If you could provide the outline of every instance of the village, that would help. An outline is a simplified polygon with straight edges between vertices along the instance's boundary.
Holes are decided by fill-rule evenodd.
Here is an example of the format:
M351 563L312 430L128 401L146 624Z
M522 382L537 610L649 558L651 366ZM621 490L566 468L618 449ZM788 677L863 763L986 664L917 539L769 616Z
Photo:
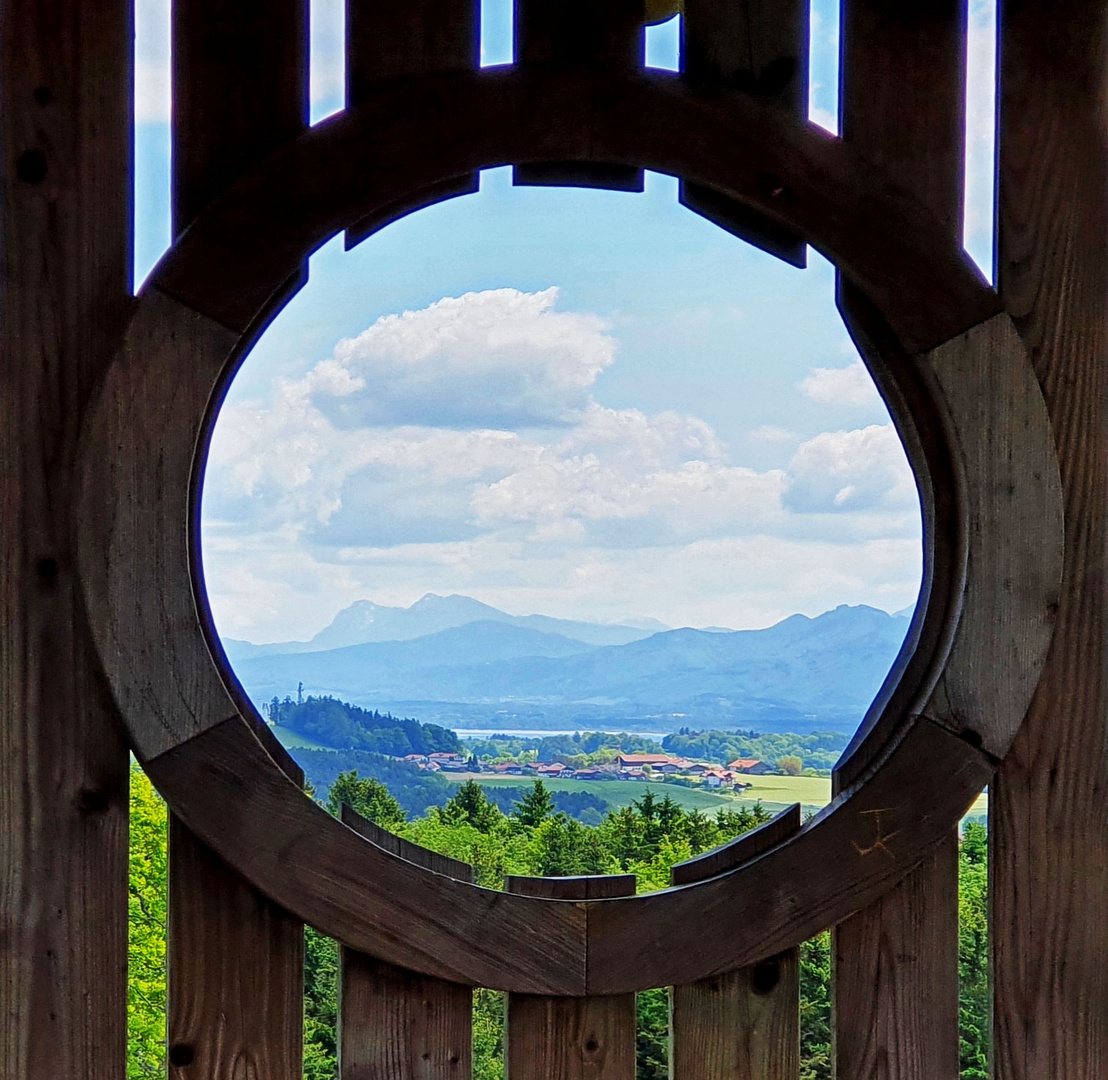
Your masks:
M479 761L475 756L462 753L439 752L427 755L410 754L398 759L411 763L424 770L447 773L482 774L493 776L525 776L544 779L569 779L585 781L640 781L667 778L702 785L706 788L739 790L753 786L742 779L743 775L761 775L777 771L774 766L758 759L737 759L724 766L658 753L620 753L610 762L579 767L556 759L547 762L516 759L492 762Z

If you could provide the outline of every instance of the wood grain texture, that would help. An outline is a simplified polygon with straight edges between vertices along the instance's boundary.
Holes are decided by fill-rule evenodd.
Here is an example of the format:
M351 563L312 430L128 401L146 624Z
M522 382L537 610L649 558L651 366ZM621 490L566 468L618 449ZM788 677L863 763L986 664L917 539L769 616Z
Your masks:
M916 1078L920 1080L955 1080L959 1076L958 1009L958 839L954 832L943 838L929 856L895 888L836 928L833 938L833 998L836 1075L844 1080L859 1078Z
M346 96L348 106L356 105L371 95L375 86L390 79L455 70L475 70L480 64L480 9L475 0L412 0L404 4L381 3L377 0L346 0ZM476 192L479 187L479 173L472 172L452 177L412 193L358 222L346 231L345 245L348 250L381 228L407 214L453 197Z
M344 947L340 949L341 985L338 1040L340 1080L467 1080L472 1071L472 987L421 975ZM395 855L440 874L472 882L473 866L410 842L374 824L346 805L342 807L341 822L363 837Z
M691 85L709 92L740 91L777 105L798 124L806 119L808 106L809 5L798 0L685 0L681 24L683 77ZM694 182L682 181L678 190L681 203L722 228L797 267L806 266L806 246L801 236L748 206L723 197L719 193Z
M785 840L800 829L801 821L801 804L794 804L781 811L766 823L726 843L673 866L671 870L671 884L678 885L694 883L733 869Z
M633 1080L635 1073L636 1043L636 1012L633 992L603 997L554 997L508 994L506 1009L505 1080ZM616 875L551 878L508 876L505 891L566 901L634 896L636 885L635 875Z
M995 295L949 243L945 230L925 207L841 142L812 126L791 124L775 108L742 95L696 95L676 77L653 71L633 77L582 70L552 71L537 64L533 69L489 69L409 80L383 86L363 105L316 126L240 181L192 226L159 269L157 287L228 327L244 329L311 251L337 231L439 180L503 162L570 160L641 166L681 175L750 206L791 228L835 261L881 311L900 345L910 353L932 348L1001 310Z
M258 163L308 126L308 0L175 0L172 6L173 142L172 213L174 235L179 234L205 206L240 173Z
M341 950L341 991L338 1038L340 1080L466 1080L472 1075L472 988L413 973L348 949Z
M644 60L644 8L642 0L516 0L514 26L516 63L523 65L546 65L560 67L594 66L611 70L633 71L642 67ZM520 186L575 186L641 193L644 189L644 170L626 164L576 160L520 163L513 166L513 184Z
M78 431L94 385L103 375L130 310L131 5L117 0L11 0L0 19L0 346L0 916L0 1074L7 1080L123 1077L126 1046L128 760L124 733L98 666L75 573L74 536L81 523L73 508Z
M1046 399L1060 462L1066 525L1065 563L1054 640L1038 690L1016 742L990 787L990 880L994 1008L994 1069L997 1080L1092 1080L1108 1071L1108 937L1102 912L1108 885L1108 762L1106 751L1108 620L1108 458L1105 454L1108 263L1108 240L1105 75L1107 30L1105 5L1097 3L1002 2L998 15L1000 30L998 280L1000 292L1028 349Z
M671 988L671 1080L797 1080L800 1068L799 950L794 948L762 962L689 985Z
M958 1075L958 837L954 829L923 863L887 894L833 929L833 990L835 1075L843 1080L954 1080ZM841 12L841 135L918 197L940 218L953 249L960 249L963 197L966 39L965 5L959 0L846 0ZM1013 629L991 603L976 619L981 580L989 578L988 595L999 579L977 565L967 576L975 595L967 599L952 662L967 666L974 632L1003 637L1002 654ZM989 727L990 690L1011 670L1006 666L983 684L955 676L953 683L974 696L964 709L939 706L944 716L972 717L978 729ZM835 775L835 790L863 772L885 733L876 723L867 743L860 732ZM872 342L872 318L864 299L840 282L838 306L863 349ZM933 546L929 545L920 604L949 601L942 590L968 569L936 566ZM963 408L982 392L992 421L1008 403L992 384L970 385L948 377L951 394ZM932 532L945 526L931 515L952 510L946 493L939 494L924 480L920 498ZM1005 552L1005 537L979 535L969 540L978 561ZM925 456L915 442L924 417L903 417L898 427L915 461ZM971 455L981 433L961 415L956 430L968 440ZM907 645L921 646L922 620L916 618ZM1005 712L1009 729L992 743L1010 742L1015 710ZM980 506L969 511L974 530L980 528ZM954 557L959 562L968 557L963 547ZM956 462L954 483L962 478Z
M671 1080L798 1080L800 1067L800 1020L799 947L793 947L767 960L691 984L672 987L670 1035ZM786 839L801 827L800 804L785 809L771 821L725 845L672 868L671 879L675 886L701 880L748 860Z
M255 891L171 814L169 827L168 1012L169 1077L173 1080L235 1080L255 1076L269 1080L301 1080L303 1069L303 924Z

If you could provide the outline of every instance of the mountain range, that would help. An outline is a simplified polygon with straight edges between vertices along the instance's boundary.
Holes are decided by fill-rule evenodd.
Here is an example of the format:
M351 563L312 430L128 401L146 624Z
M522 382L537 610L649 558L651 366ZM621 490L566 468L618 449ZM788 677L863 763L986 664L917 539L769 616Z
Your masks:
M386 608L364 601L349 608L310 642L273 652L281 646L254 646L252 655L235 642L224 642L233 666L246 691L257 703L294 693L301 682L306 694L331 694L347 701L458 727L622 725L635 730L671 730L677 726L746 727L766 731L852 730L859 722L895 658L909 625L908 611L893 615L865 606L842 606L814 618L796 614L766 629L743 631L609 627L537 616L513 617L466 597L426 597L408 609ZM420 634L412 632L422 626L433 627L467 612L479 617ZM377 636L334 648L326 644L369 633Z

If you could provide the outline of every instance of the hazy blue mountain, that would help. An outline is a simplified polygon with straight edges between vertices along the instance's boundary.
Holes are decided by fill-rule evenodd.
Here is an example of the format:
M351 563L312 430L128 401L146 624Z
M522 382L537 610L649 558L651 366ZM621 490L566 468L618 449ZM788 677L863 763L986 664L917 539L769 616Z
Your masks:
M306 642L290 642L259 645L234 639L223 639L224 647L232 663L260 656L318 652L367 643L410 640L476 622L495 622L562 636L591 645L618 645L641 639L668 627L655 620L643 620L636 625L605 625L559 619L541 615L513 616L469 597L455 594L445 597L429 593L407 608L379 605L369 600L358 601L338 613L330 625Z
M380 642L318 652L247 659L235 664L238 675L255 701L291 693L302 680L305 693L331 693L345 700L381 708L402 704L407 714L449 723L452 705L473 724L474 707L487 707L490 724L500 723L506 710L564 718L657 720L664 725L712 721L767 730L848 730L857 724L893 662L908 626L908 619L867 607L841 607L813 619L798 614L764 630L722 632L685 629L662 632L626 644L590 647L566 636L485 620L407 641Z

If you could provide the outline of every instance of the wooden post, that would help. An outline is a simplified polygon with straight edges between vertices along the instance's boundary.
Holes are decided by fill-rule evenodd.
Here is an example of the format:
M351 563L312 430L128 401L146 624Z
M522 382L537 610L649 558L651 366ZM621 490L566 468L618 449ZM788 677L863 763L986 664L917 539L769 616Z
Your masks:
M685 0L682 24L682 69L684 79L692 86L715 93L739 90L781 107L801 122L807 118L808 101L809 5L798 0ZM746 206L701 185L682 180L679 189L680 203L731 233L799 268L806 265L807 247L797 234Z
M990 831L995 1063L996 1080L1095 1080L1108 1070L1108 938L1103 914L1108 888L1108 669L1108 456L1104 437L1108 426L1108 214L1106 210L1106 8L1101 2L1054 4L1039 0L1006 0L1000 4L999 215L998 284L1038 373L1054 430L1063 486L1066 544L1057 622L1050 657L1024 725L990 789Z
M378 0L346 0L347 53L347 106L355 106L365 100L382 82L401 77L478 68L480 60L479 4L472 0L410 0L402 4L383 3ZM346 250L398 218L439 201L479 191L479 173L473 172L441 181L363 219L345 233Z
M800 1068L799 998L799 948L792 948L763 962L671 990L671 1080L797 1080ZM781 812L773 820L727 844L671 868L673 885L690 884L730 870L798 831L802 820L798 803Z
M301 1080L303 1069L303 924L255 890L170 814L169 821L168 1049L170 1080L193 1080L200 1077L236 1080L240 1073L272 1080ZM263 724L258 726L258 735L289 778L302 785L304 774Z
M9 0L0 14L0 421L0 1072L6 1080L123 1078L126 1030L128 761L124 737L95 658L74 573L74 470L80 424L93 389L113 353L131 302L131 4L122 0Z
M958 838L955 831L901 883L875 903L839 925L833 932L833 995L836 1076L842 1080L956 1080L958 1073ZM950 230L951 244L961 245L964 157L966 11L960 0L846 0L842 18L842 135L884 168L894 181L924 200ZM868 304L840 277L839 308L860 347L882 331L872 325ZM835 777L836 791L849 782L860 763L848 761Z
M511 994L507 995L506 1080L633 1080L635 1073L636 996L632 994L577 998ZM606 899L634 895L636 882L634 875L615 875L555 878L508 876L505 891L564 900Z
M411 972L344 947L340 948L341 984L338 1039L340 1080L468 1080L472 1071L472 988ZM342 822L372 842L409 861L460 880L473 881L472 866L414 844L380 828L344 804Z

